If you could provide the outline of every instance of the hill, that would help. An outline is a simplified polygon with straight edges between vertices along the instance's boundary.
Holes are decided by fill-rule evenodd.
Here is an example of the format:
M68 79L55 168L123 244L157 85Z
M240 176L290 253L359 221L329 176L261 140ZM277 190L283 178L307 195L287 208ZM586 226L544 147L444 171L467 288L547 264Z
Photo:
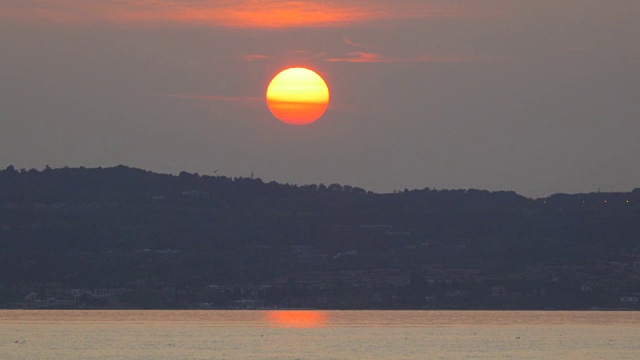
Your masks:
M532 309L639 308L640 285L640 188L628 193L558 194L542 199L529 199L512 192L491 192L479 190L415 190L383 195L340 184L298 186L245 178L197 175L184 172L174 176L120 166L112 168L72 168L16 171L12 166L0 172L0 302L4 307L167 308L254 308L265 307L380 308Z

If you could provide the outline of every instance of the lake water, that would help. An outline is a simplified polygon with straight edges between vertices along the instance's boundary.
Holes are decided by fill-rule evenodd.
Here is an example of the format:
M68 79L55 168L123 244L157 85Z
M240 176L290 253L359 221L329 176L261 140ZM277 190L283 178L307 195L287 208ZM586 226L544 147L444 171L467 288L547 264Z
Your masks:
M640 359L640 312L574 312L410 311L316 311L310 310L234 311L115 311L1 310L0 315L0 359L289 359Z

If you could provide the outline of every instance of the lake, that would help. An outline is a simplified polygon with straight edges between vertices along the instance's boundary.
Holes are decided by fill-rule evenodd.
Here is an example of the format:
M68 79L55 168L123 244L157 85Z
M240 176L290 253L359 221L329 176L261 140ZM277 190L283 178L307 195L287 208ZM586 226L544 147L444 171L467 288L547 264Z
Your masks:
M373 359L640 359L640 312L580 312L454 311L326 311L302 310L227 311L156 311L0 310L0 359L15 359Z

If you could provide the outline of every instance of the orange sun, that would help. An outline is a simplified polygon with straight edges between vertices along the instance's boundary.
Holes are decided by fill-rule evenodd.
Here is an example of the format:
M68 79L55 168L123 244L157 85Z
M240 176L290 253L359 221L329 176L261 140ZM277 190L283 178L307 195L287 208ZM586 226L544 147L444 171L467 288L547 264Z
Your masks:
M266 97L267 105L274 116L285 123L293 125L305 125L314 122L322 116L328 106L329 100L329 90L324 80L318 74L311 70L299 67L286 69L275 76L271 81L267 89Z

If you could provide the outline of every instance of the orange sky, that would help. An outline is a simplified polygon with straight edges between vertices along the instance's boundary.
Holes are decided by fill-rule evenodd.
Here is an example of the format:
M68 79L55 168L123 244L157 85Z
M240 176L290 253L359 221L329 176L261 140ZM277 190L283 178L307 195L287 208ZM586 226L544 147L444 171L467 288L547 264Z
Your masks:
M28 22L85 23L103 22L112 23L135 24L181 23L240 28L278 28L315 26L319 27L340 26L382 20L405 18L451 18L477 16L482 14L463 7L439 3L412 3L402 6L396 6L392 2L350 1L278 1L274 0L200 1L188 0L184 1L168 0L122 1L105 0L101 1L53 0L34 0L20 5L0 5L0 17L6 21Z

